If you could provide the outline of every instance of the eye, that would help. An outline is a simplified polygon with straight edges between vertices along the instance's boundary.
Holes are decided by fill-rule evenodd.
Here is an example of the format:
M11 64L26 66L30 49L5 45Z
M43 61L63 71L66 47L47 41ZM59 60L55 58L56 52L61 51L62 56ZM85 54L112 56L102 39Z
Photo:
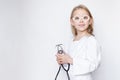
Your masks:
M72 18L74 19L72 20L79 20L79 17L77 16Z
M75 17L75 20L78 20L79 18L80 17Z
M83 19L87 20L88 18L89 20L89 16L84 16Z

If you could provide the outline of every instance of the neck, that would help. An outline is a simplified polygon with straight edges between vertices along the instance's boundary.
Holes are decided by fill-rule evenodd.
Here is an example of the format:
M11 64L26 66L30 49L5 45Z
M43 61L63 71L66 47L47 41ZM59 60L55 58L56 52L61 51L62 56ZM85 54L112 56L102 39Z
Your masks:
M86 31L82 32L77 32L77 35L76 35L74 40L78 40L82 38L84 36L89 36L90 34Z
M84 32L77 32L77 35L75 36L81 37L85 36L89 34L87 31L82 31Z

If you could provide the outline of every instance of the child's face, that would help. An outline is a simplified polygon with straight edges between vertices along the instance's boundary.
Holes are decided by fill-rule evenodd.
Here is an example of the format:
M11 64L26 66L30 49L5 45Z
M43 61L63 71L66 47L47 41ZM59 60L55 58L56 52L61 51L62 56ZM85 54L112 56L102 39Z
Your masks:
M90 24L91 24L90 16L89 16L87 11L83 9L79 9L75 11L74 10L73 16L71 20L72 27L73 26L74 26L76 30L81 32L86 31L89 25Z

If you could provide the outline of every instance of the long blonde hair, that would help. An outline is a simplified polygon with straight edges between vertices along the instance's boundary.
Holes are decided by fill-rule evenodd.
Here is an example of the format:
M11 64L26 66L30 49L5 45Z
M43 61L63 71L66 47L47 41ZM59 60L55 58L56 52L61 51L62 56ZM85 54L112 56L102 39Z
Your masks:
M80 5L82 4L79 5L73 8L70 19L74 18L73 17L74 12L79 9L83 9L88 12L88 16L89 14L91 21L92 19L92 21L91 25L90 23L87 29L87 32L92 35L93 35L93 17L91 13L88 8L84 5ZM77 32L74 26L72 24L71 26L73 35L76 36L77 34Z

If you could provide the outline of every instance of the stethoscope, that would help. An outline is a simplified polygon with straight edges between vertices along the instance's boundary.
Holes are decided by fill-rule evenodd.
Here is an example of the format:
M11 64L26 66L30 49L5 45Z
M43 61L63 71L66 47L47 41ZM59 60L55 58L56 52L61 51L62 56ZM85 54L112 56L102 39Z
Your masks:
M66 73L68 78L68 80L70 80L70 77L68 72L70 68L70 64L68 62L67 67L66 69L63 64L60 65L57 73L55 77L55 80L57 80L58 75L61 69L61 66ZM58 54L64 54L64 50L63 49L62 44L58 44L57 46L56 44Z

